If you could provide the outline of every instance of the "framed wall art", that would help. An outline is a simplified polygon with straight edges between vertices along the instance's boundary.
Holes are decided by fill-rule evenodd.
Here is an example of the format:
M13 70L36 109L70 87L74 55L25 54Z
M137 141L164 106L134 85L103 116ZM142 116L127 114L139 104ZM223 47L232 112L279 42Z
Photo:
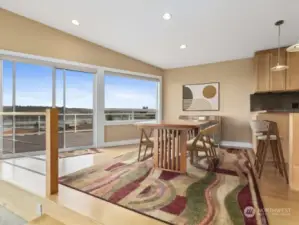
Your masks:
M220 92L220 86L219 82L213 82L215 83L211 83L193 84L183 85L183 111L219 111L219 103L220 95L219 90Z

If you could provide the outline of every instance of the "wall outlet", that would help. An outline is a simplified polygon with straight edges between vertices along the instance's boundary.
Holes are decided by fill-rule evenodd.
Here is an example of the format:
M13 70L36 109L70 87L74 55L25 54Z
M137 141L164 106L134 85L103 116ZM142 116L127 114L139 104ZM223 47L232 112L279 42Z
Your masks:
M37 204L36 209L36 214L39 216L43 215L42 214L42 204Z

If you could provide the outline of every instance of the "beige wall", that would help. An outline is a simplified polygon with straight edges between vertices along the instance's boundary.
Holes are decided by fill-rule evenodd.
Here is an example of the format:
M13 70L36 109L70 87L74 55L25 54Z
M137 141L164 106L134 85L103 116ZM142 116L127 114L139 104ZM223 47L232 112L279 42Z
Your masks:
M163 113L164 119L171 120L176 120L179 115L219 115L223 116L222 139L226 141L248 142L252 143L251 135L251 131L249 123L250 115L250 94L253 92L255 83L254 72L253 59L244 59L242 60L237 60L198 66L167 70L163 78ZM220 111L214 112L186 112L182 111L182 84L205 83L207 82L220 82Z
M132 71L158 75L163 75L163 70L124 55L105 48L73 36L20 16L0 8L0 49L2 49L36 55L61 59L102 66Z
M254 86L253 65L252 59L246 59L205 65L170 70L164 71L163 94L163 115L165 119L175 120L181 114L210 114L221 115L225 117L223 123L223 139L229 141L238 141L251 142L251 134L248 122L250 117L249 112L249 95L252 91ZM74 61L84 63L158 75L163 75L163 70L121 54L73 36L17 15L0 8L0 49L8 50L25 53ZM202 82L220 82L220 112L182 112L182 84L201 83ZM135 139L139 137L139 133L131 126L113 126L105 129L105 141L113 141Z
M134 124L129 124L131 125L106 125L104 129L104 141L107 142L117 142L121 141L130 140L139 139L141 134L140 132Z

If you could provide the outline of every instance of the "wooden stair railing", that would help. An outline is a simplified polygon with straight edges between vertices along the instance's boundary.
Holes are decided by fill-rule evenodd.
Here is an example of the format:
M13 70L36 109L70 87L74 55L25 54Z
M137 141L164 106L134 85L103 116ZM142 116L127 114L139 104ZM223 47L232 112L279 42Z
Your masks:
M43 112L0 112L0 120L4 116L45 116L46 122L45 139L46 137L46 192L47 196L49 196L58 193L58 168L59 164L58 157L58 108L50 108Z

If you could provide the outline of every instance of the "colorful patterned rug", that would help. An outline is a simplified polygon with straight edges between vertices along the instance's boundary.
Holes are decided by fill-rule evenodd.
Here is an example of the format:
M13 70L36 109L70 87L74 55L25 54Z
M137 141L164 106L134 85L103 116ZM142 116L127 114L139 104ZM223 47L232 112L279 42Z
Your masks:
M197 162L191 165L188 159L187 171L187 175L183 175L158 169L153 169L153 162L152 158L142 162L136 162L137 156L136 152L129 153L114 159L110 162L104 165L97 165L81 170L69 175L60 178L60 183L67 186L118 205L134 211L151 217L169 224L181 224L196 225L200 224L227 225L268 225L267 216L263 212L263 205L253 173L248 158L247 152L242 150L238 151L229 152L225 150L219 150L219 166L212 172L207 170L207 159L203 156L198 157Z

